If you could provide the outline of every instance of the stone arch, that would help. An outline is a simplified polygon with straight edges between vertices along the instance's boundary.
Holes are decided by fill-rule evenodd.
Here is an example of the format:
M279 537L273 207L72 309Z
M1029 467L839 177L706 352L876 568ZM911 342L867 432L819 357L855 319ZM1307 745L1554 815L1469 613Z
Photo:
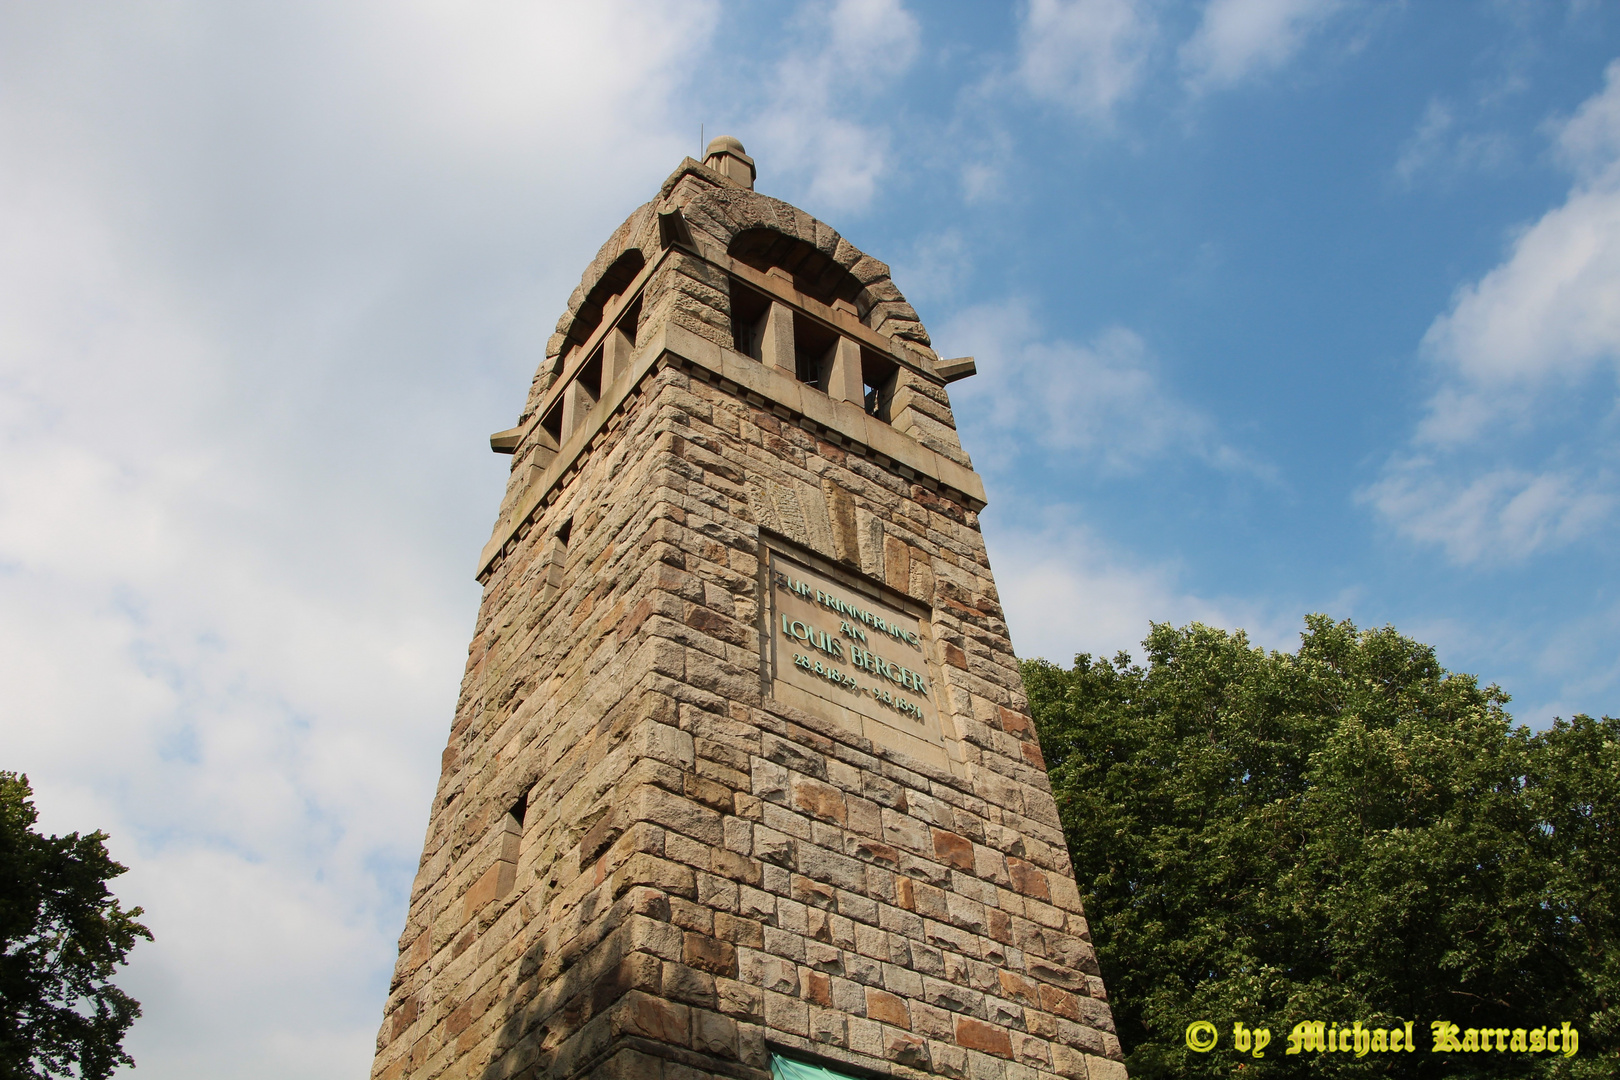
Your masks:
M600 323L602 302L614 289L601 290L610 274L616 275L632 260L632 252L642 260L620 286L625 285L657 254L656 225L653 204L649 202L636 209L601 246L572 293L547 345L546 360L551 362L566 352L569 344L585 340L574 336L578 324L589 324L584 331L585 338ZM542 364L542 373L552 365ZM589 310L594 298L595 311Z
M584 344L601 323L605 309L613 298L622 295L646 264L647 260L640 247L631 246L618 255L600 276L574 310L560 350L565 355L570 348Z
M637 208L603 244L575 287L547 345L546 356L536 373L524 415L528 417L556 376L570 346L584 341L601 321L602 301L623 288L661 249L656 211L667 212L679 206L691 229L703 234L733 257L762 270L777 264L795 274L795 284L809 296L849 300L864 323L875 331L910 343L930 359L935 359L929 336L918 315L893 282L888 265L859 251L833 228L788 203L733 184L711 170L689 161L666 181L658 198ZM706 302L718 305L712 313L716 340L731 341L730 313L722 296L712 295Z
M863 321L876 331L916 343L929 351L930 339L917 314L892 281L888 265L863 253L829 226L788 203L745 189L729 187L703 190L682 209L690 226L709 235L734 257L764 270L762 262L781 266L794 274L801 291L821 299L816 290L800 284L800 268L811 267L814 272L803 274L808 285L812 278L854 304ZM842 275L854 282L853 295L843 294L850 287Z
M829 306L836 300L842 299L860 308L863 288L846 267L838 263L807 241L767 227L755 227L736 232L728 246L729 256L762 271L780 267L790 273L798 290Z

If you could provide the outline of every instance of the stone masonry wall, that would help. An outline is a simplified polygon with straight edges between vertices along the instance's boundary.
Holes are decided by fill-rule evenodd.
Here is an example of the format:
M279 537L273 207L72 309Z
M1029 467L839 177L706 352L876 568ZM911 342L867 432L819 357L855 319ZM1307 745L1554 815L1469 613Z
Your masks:
M377 1080L519 1077L764 1078L769 1045L884 1074L1006 1080L1123 1078L1121 1056L974 512L684 370L677 359L656 369L488 579L372 1071ZM959 773L910 761L764 696L758 650L762 527L931 605L945 675L937 697L963 737Z

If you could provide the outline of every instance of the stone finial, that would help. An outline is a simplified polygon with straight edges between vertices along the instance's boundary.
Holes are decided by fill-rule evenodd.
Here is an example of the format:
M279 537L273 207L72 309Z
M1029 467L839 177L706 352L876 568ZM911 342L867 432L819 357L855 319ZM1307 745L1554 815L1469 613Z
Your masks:
M704 164L726 176L739 186L753 190L756 172L754 160L746 154L740 141L730 136L719 136L709 142L705 152Z

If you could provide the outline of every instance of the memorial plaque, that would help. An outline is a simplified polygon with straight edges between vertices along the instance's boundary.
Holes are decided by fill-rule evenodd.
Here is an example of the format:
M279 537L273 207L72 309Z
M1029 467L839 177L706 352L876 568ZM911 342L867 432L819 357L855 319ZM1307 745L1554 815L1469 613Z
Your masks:
M771 694L778 700L837 721L874 742L944 766L946 761L933 661L934 647L929 620L878 597L876 589L858 587L772 550L768 566L766 615Z

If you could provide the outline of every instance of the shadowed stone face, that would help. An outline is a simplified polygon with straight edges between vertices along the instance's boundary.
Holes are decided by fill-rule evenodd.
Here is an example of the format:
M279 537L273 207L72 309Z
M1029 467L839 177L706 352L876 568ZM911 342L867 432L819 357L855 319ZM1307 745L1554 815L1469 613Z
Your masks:
M485 590L379 1039L374 1077L630 1077L766 1079L773 1053L862 1075L1123 1078L1121 1056L977 523L985 492L957 439L945 382L972 373L971 359L942 362L884 266L796 208L751 191L756 169L735 139L719 138L700 164L688 159L605 243L568 304L515 427L492 437L492 448L512 455L512 478L476 570Z

